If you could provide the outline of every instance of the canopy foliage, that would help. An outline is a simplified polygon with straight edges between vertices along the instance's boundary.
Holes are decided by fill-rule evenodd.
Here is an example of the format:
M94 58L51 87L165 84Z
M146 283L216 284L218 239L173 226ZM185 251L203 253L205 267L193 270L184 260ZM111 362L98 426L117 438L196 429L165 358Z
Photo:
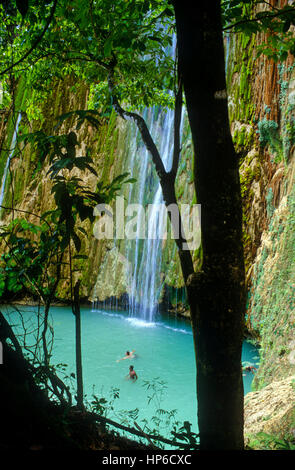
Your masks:
M15 0L2 0L0 10L1 61L0 76L10 78L4 81L5 95L4 105L8 105L11 91L11 77L15 79L26 75L26 86L32 88L27 100L34 103L34 109L44 96L52 90L52 82L70 74L80 81L85 81L91 87L91 96L88 108L98 109L103 116L108 116L113 103L107 80L109 73L113 74L117 98L132 110L156 104L173 106L174 101L170 93L176 89L176 67L171 55L175 27L173 7L173 1L147 0L73 0L69 2L62 0L47 1L33 0L22 2ZM264 32L268 33L263 44L258 48L258 53L264 53L275 60L285 60L289 52L295 53L295 41L293 32L295 21L295 10L293 5L288 4L282 8L262 0L222 0L223 30L228 33L241 32L249 35ZM37 117L33 110L30 117Z

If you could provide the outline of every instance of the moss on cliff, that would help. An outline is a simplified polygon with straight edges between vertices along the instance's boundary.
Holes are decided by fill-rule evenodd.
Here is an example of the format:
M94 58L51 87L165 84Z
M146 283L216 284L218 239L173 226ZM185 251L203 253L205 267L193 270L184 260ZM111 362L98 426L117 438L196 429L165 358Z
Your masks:
M43 168L39 165L37 151L30 146L26 146L19 155L14 158L11 164L13 180L9 180L11 190L5 192L5 204L36 213L41 213L53 208L54 203L51 194L51 183L46 173L48 168ZM123 172L124 160L123 156L125 143L125 126L119 123L114 112L112 113L109 120L103 120L98 130L89 125L84 123L78 132L79 150L80 155L85 155L86 147L93 159L99 178L106 186L113 178ZM24 133L41 129L48 134L52 134L58 116L76 109L87 109L88 88L84 83L74 84L72 78L68 78L62 82L57 82L41 105L41 112L39 118L30 122L26 118L21 121L20 132ZM87 298L91 295L91 291L96 281L97 272L102 261L105 251L105 242L96 240L92 233L92 227L88 224L82 224L89 235L88 239L82 241L82 252L89 255L87 262L77 261L74 266L81 271L83 288L82 296ZM26 111L25 95L30 92L21 80L16 91L15 109ZM69 299L70 286L68 281L64 280L59 285L57 292L60 299ZM73 117L63 122L59 130L62 133L68 133L76 125ZM91 173L83 176L84 183L94 190L97 182ZM7 146L12 137L14 126L10 118L6 140ZM75 92L72 91L75 85Z
M295 329L295 286L294 282L295 276L295 192L294 187L291 192L283 198L278 208L273 211L268 231L264 234L258 255L253 277L253 285L251 291L248 322L251 329L258 332L261 342L261 348L260 352L261 364L259 371L255 378L255 384L258 389L271 382L273 377L284 378L291 372L295 373L295 363L292 359L292 353L295 349L294 337Z
M291 56L286 64L278 64L264 57L256 58L256 46L265 38L248 39L241 34L231 37L227 63L227 80L229 100L229 115L234 144L240 158L240 176L243 207L243 230L247 284L250 289L247 304L247 323L249 330L261 343L261 363L254 382L254 387L261 388L274 380L294 374L295 366L292 358L295 350L294 337L294 292L295 228L293 223L294 215L294 193L291 189L294 184L294 113L295 101L294 60Z
M10 112L5 130L5 136L3 148L0 154L0 181L2 180L5 166L10 153L12 140L15 128L17 118L18 114L24 111L25 100L27 93L24 79L20 79L18 84L15 90L14 105L14 112L10 111ZM7 184L10 180L10 177L8 175Z
M250 38L240 32L235 39L234 44L231 42L226 47L230 47L227 70L227 81L229 92L229 117L232 129L232 136L236 151L243 154L250 149L254 142L254 135L253 122L255 110L255 100L253 100L253 93L252 80L255 57L255 37Z

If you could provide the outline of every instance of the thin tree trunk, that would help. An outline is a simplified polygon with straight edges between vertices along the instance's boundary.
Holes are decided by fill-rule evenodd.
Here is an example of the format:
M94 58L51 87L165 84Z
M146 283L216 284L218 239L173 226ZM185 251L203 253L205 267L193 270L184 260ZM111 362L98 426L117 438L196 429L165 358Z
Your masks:
M75 316L75 325L76 347L76 368L77 390L77 406L80 410L84 410L83 399L83 385L82 362L82 358L81 335L81 325L80 304L79 289L80 285L80 281L77 281L74 288L74 299L73 312Z
M189 119L195 151L195 182L197 201L201 206L201 220L203 259L202 271L189 277L187 284L188 294L191 311L195 345L197 370L198 420L201 449L243 449L243 386L241 368L241 356L243 333L243 317L245 305L244 272L242 237L242 216L238 164L231 137L228 116L222 31L220 9L220 1L214 0L207 2L184 2L180 0L174 0L177 32L179 69L183 83Z

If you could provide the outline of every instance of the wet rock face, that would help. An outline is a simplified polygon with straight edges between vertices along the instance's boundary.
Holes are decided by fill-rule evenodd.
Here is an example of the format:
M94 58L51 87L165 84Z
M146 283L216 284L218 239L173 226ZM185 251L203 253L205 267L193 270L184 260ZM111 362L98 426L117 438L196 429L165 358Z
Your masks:
M286 379L279 381L275 381L260 391L251 392L246 395L245 400L244 416L245 422L244 428L246 445L251 441L251 436L261 432L271 435L279 437L277 438L295 440L295 410L294 406L295 398L295 376L291 376Z
M129 262L119 251L116 247L115 247L108 251L100 268L94 288L92 301L104 301L114 296L119 299L122 295L126 293L130 294L130 273L131 267Z
M294 281L295 269L294 259L295 235L294 217L295 203L295 149L294 130L295 108L295 70L294 57L290 53L285 62L277 63L264 55L257 56L257 47L265 42L266 38L264 32L250 39L242 34L230 38L227 62L227 84L229 100L229 114L233 141L240 160L240 177L243 208L243 227L246 282L248 293L246 319L248 329L260 342L260 366L253 383L255 389L261 389L276 380L284 379L295 373L295 364L289 361L295 325ZM269 8L265 3L257 6L260 11ZM284 6L287 2L282 0L277 5Z

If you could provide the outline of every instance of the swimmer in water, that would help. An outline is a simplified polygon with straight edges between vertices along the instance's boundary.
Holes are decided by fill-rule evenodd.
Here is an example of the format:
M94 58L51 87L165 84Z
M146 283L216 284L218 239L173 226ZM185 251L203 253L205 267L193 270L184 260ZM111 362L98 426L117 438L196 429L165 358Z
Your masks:
M258 369L256 368L255 367L251 365L246 365L248 366L242 367L243 372L244 371L251 372L254 374L254 372L253 371Z
M127 351L126 352L125 356L122 358L116 361L117 362L121 361L122 360L135 358L135 352L134 348L131 352Z
M134 372L134 367L132 364L129 368L129 378L134 381L135 381L139 378L138 377L135 371Z

